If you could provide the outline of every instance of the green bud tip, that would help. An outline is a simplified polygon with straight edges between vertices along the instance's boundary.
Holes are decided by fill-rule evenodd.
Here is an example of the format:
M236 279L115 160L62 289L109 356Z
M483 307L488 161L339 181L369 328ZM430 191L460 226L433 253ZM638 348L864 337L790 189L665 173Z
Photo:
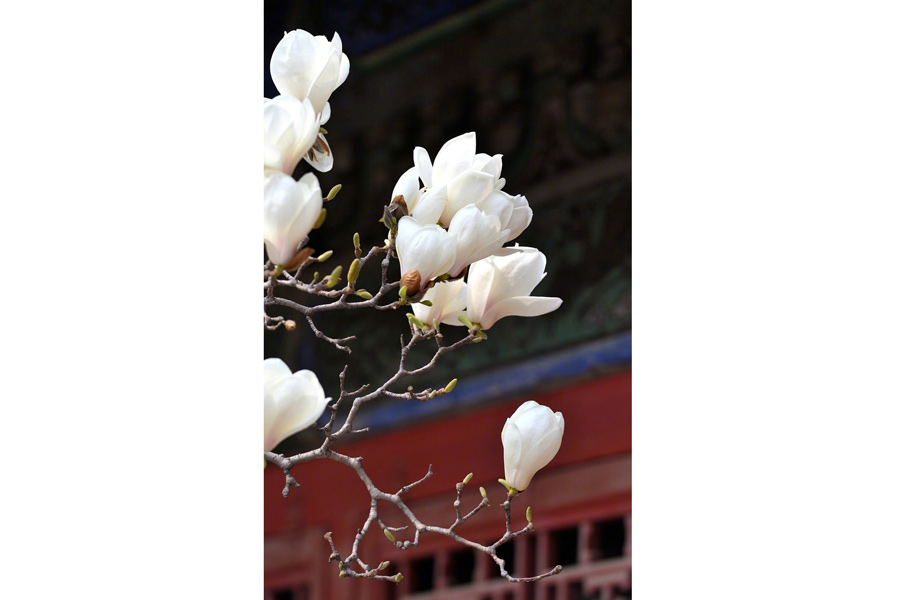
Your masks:
M407 288L406 286L402 286L399 291L399 295L401 299L405 302L405 301L407 297Z
M455 378L445 386L444 390L445 394L451 392L454 388L458 380Z
M412 313L407 313L407 317L410 322L421 329L427 329L423 322L419 319Z
M458 320L464 324L467 328L472 329L474 327L470 319L467 318L466 315L458 315Z
M344 578L348 577L347 573L345 571L341 570L340 572L339 570L339 576L340 578Z
M348 271L347 279L349 283L355 283L358 278L360 269L360 262L358 258L354 259L349 268Z
M319 132L323 134L328 134L327 130L325 130L325 128L320 126L319 128Z
M280 276L283 272L285 268L281 265L275 265L275 267L272 273L273 276L276 277Z
M379 565L378 570L383 570L387 568L390 564L390 561L384 561Z
M465 484L469 483L473 476L473 473L469 473L463 480L463 484Z
M330 200L334 199L340 190L341 190L342 186L341 184L336 184L330 191L327 196L327 199Z
M332 256L334 251L330 250L321 254L317 259L318 262L322 262L326 260Z
M427 300L422 300L421 299L420 304L430 307L433 305L431 301Z
M487 498L486 493L486 491L484 487L479 487L479 490L482 496L482 497Z
M358 232L354 234L353 239L353 243L355 248L358 249L360 248L360 238Z
M517 490L510 485L505 479L498 479L498 482L502 484L508 491L508 497L512 497L518 494L520 490Z
M397 573L394 577L393 580L395 583L399 583L403 578L402 574L401 573Z
M366 300L371 299L372 299L373 296L368 292L364 290L361 290L355 293L355 294L360 297Z
M385 528L383 531L387 539L392 542L396 542L396 540L392 533L387 529Z
M532 521L532 511L530 506L529 506L526 511L526 519L530 524Z
M322 226L326 218L327 213L327 209L322 208L317 220L312 229L317 229Z

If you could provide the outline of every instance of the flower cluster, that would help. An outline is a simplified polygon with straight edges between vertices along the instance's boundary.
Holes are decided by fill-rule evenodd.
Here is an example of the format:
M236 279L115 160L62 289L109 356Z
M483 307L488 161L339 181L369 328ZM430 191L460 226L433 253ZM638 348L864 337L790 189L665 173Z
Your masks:
M400 299L393 307L412 301L411 321L429 332L414 339L438 337L436 330L440 323L469 326L469 337L456 344L482 341L485 331L506 316L537 316L556 310L563 301L554 297L531 297L532 291L545 276L546 256L533 247L507 246L531 224L533 212L524 196L505 193L501 156L476 153L476 133L468 133L447 141L433 160L425 149L417 146L413 153L413 166L398 179L384 217L394 239L362 257L358 235L354 239L356 257L347 272L347 288L326 293L339 294L338 305L353 293L366 299L354 286L362 263L379 252L390 254L393 242L401 266ZM289 282L297 286L307 253L299 253L312 229L324 218L322 191L317 176L310 172L295 180L293 174L303 159L320 172L331 170L334 159L321 126L330 118L329 96L348 78L349 62L336 33L331 41L298 29L286 34L273 53L269 69L280 95L264 101L264 241L268 258L277 268L268 272L271 286L286 269L298 268ZM304 369L294 373L278 358L264 360L265 451L271 451L286 438L316 423L330 400L313 372ZM510 497L526 489L537 470L546 465L559 450L564 427L563 416L531 400L521 405L505 424L501 436L504 447L505 481ZM337 267L329 278L306 287L312 294L331 289L339 280L342 267ZM380 295L397 284L388 285L384 267ZM453 390L455 378L440 394ZM378 297L367 294L367 301L378 302ZM384 387L371 397L389 393ZM328 424L324 427L330 441L332 437Z
M280 95L264 101L264 240L269 258L277 265L288 265L315 224L322 209L322 194L317 178L312 174L305 175L297 182L292 175L302 158L319 171L329 171L333 165L333 157L321 127L330 117L329 97L344 82L349 72L349 60L343 52L340 37L336 33L330 42L323 36L313 36L304 30L296 30L286 34L274 51L270 64L270 72Z
M533 212L523 195L512 196L503 190L505 179L501 177L502 156L476 153L476 135L471 132L447 141L432 162L427 151L419 146L413 152L414 165L401 176L393 190L392 206L401 206L396 245L402 276L401 283L410 297L428 302L413 304L414 314L429 328L441 323L460 325L459 315L464 315L481 329L487 329L504 316L538 316L555 310L561 303L560 298L530 297L531 292L544 276L545 256L534 248L519 247L503 248L504 244L517 238L531 223ZM460 281L468 269L467 284Z

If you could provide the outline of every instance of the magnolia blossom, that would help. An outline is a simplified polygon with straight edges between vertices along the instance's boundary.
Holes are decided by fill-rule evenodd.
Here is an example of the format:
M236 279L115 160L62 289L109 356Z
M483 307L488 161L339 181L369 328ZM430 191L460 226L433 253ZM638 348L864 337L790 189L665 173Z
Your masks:
M429 327L436 327L435 323L462 326L458 318L464 311L466 299L466 286L462 279L453 281L437 283L427 291L422 299L429 301L433 304L429 307L421 302L412 304L412 308L416 317Z
M561 305L562 299L554 297L531 297L530 294L545 275L546 257L535 248L517 247L501 249L494 255L474 263L470 266L467 279L467 317L474 323L479 323L482 329L488 329L498 320L507 316L537 316L554 311Z
M399 220L396 242L396 248L402 274L401 283L406 286L408 295L414 296L432 279L447 272L453 264L456 256L456 246L455 237L437 225L421 225L414 217L404 216Z
M311 149L317 141L319 121L314 108L308 99L301 101L292 96L280 95L272 99L265 99L264 104L264 161L266 174L280 172L291 175L300 161Z
M301 100L309 98L317 114L322 114L331 95L346 79L349 73L349 58L342 52L341 38L336 32L331 42L323 36L315 36L303 30L298 29L285 34L274 50L270 63L270 72L274 83L280 94L291 95Z
M548 464L556 455L560 447L565 425L563 415L533 401L526 401L506 421L501 433L504 452L505 480L514 490L521 491L526 489L537 471Z
M487 257L498 251L507 240L510 234L510 229L502 229L500 218L495 215L489 215L477 208L473 203L459 210L453 218L449 225L448 232L456 237L456 258L449 272L452 277L458 277L466 267L472 263Z
M323 203L322 195L318 179L311 173L307 173L298 181L282 173L276 173L265 178L264 185L264 215L263 226L264 240L269 259L276 265L287 265L294 257L300 244L310 232L318 219Z
M486 154L475 154L476 137L474 131L449 140L438 153L433 164L427 151L420 146L414 149L414 161L418 176L427 187L419 201L420 206L416 217L423 223L441 223L447 227L458 210L469 204L477 204L488 197L493 191L502 189L506 182L500 175L502 167L502 156L498 154L492 157Z
M315 423L324 410L330 398L326 398L322 387L313 373L308 370L302 370L292 374L290 368L281 360L277 358L264 359L264 399L265 451L270 451L283 440Z

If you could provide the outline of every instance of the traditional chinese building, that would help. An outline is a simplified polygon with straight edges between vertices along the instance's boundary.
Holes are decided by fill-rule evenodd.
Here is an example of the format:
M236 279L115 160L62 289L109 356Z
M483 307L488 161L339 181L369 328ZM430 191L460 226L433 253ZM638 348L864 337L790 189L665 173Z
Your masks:
M422 477L432 464L435 475L409 492L409 507L427 524L446 526L454 521L455 484L471 471L474 475L462 496L463 508L478 505L482 485L492 504L459 528L460 534L480 543L491 543L504 532L501 430L506 419L524 400L535 400L565 414L566 430L559 454L512 503L513 527L525 526L525 507L532 506L535 531L500 548L512 575L531 576L562 564L562 573L527 585L507 582L489 557L438 535L422 535L419 546L400 552L375 529L362 542L361 557L371 565L389 559L388 573L403 572L400 584L338 578L324 534L329 531L345 555L368 513L369 495L353 470L325 459L296 466L292 472L302 486L283 498L284 479L280 470L267 466L265 480L265 600L396 599L611 599L631 597L631 314L630 5L626 2L496 0L487 2L361 2L337 0L327 3L266 2L266 62L283 31L300 27L329 37L338 30L351 63L350 76L331 98L332 117L326 127L336 163L332 172L318 175L324 189L341 182L342 192L328 207L328 220L310 239L316 250L334 249L334 264L349 264L353 232L359 232L364 246L380 243L386 233L378 221L398 177L412 165L412 148L423 145L433 157L445 141L467 131L477 131L479 152L502 154L506 191L525 195L534 211L534 222L516 242L539 248L547 257L547 275L534 294L561 297L564 305L554 313L533 319L506 318L490 329L488 341L444 356L435 370L410 382L418 387L442 385L456 376L460 382L451 394L423 403L387 399L367 405L356 424L371 430L334 446L342 454L365 457L365 468L377 486L391 492ZM359 334L349 357L303 331L266 333L267 356L279 356L293 369L314 369L329 396L337 396L337 373L349 362L348 387L382 380L396 368L399 335L409 329L402 311L373 314L324 314L316 325L336 335ZM322 434L308 430L284 442L276 451L292 454L319 445ZM382 516L389 525L407 524L391 505L381 503ZM266 97L277 94L267 79Z

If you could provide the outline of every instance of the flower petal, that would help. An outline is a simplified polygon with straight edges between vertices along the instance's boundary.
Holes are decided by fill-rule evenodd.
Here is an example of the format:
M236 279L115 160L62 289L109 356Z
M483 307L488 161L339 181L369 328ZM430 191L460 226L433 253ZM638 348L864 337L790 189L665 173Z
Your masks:
M501 318L508 316L516 316L531 317L546 314L559 308L562 302L561 298L551 297L543 297L521 296L502 300L493 305L482 317L479 322L484 329L488 329Z
M452 179L470 168L475 156L476 137L474 132L470 132L447 141L441 149L435 159L433 173L433 182L436 186L448 184Z

